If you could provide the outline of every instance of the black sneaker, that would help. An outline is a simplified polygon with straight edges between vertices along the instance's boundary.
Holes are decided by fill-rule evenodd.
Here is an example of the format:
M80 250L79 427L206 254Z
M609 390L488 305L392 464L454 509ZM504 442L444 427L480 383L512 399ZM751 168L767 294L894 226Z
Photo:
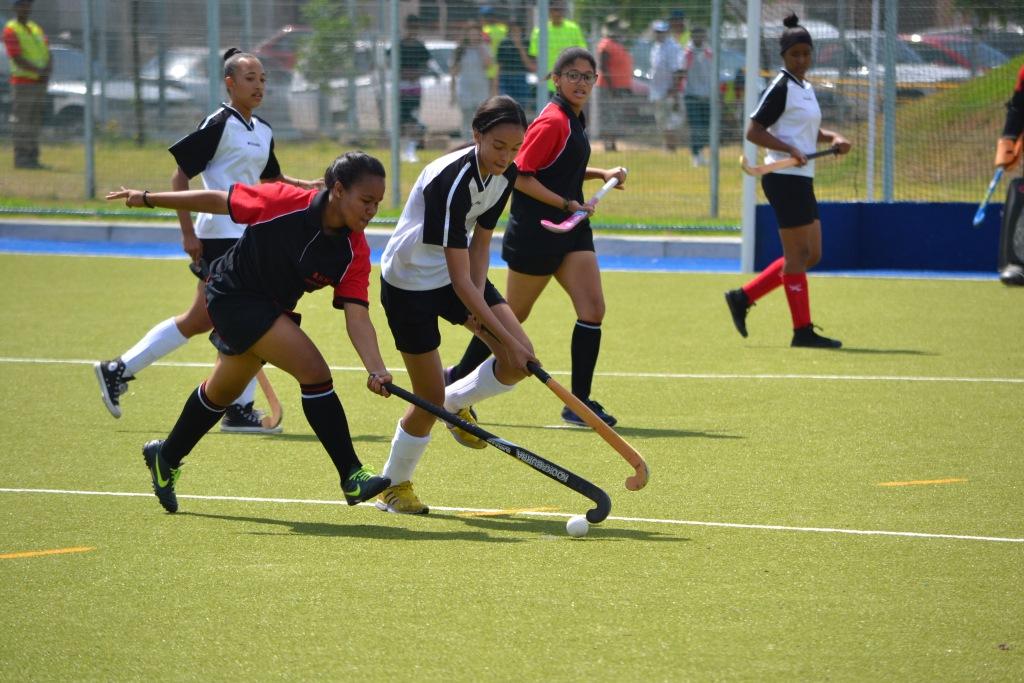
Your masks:
M221 421L221 432L268 434L277 434L283 432L283 427L280 423L275 427L265 427L262 422L263 413L253 408L254 403L250 402L244 405L234 404L228 406Z
M612 427L616 425L617 419L606 412L601 404L591 398L583 401L597 416L609 426ZM561 414L561 418L567 423L578 426L587 426L583 419L567 407L564 407Z
M746 338L748 335L745 322L748 310L752 306L746 293L741 289L736 289L725 292L725 299L730 311L734 325L742 337Z
M364 465L356 469L353 469L340 484L348 506L352 506L373 498L391 486L391 479L379 476L368 467Z
M174 487L181 474L181 468L171 468L163 458L161 452L164 440L154 440L145 444L143 448L143 456L147 467L150 471L154 493L165 510L170 513L174 513L179 509Z
M809 324L803 327L795 329L790 347L821 348L837 349L842 347L841 341L825 337L815 333L813 324Z
M119 397L127 391L127 382L133 380L134 376L125 376L126 368L122 360L119 358L111 360L102 361L92 364L101 389L101 398L110 413L116 418L120 418L122 414L119 404Z

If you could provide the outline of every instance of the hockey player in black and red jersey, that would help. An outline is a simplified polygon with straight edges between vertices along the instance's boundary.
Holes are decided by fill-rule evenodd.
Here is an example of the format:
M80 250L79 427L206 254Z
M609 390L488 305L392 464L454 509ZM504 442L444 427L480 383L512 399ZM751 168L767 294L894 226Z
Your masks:
M303 413L337 469L346 501L351 505L373 498L391 483L362 464L355 453L343 407L334 390L330 370L318 348L299 327L299 316L292 312L299 298L306 292L333 286L335 307L345 311L348 336L368 372L367 389L386 397L385 384L393 380L382 359L368 308L370 261L364 230L377 211L385 190L385 171L380 161L363 153L349 152L337 158L325 173L325 190L304 190L288 184L232 185L228 191L204 190L154 193L123 188L106 196L108 200L123 199L128 207L159 207L227 215L238 224L249 225L238 241L213 265L205 287L206 304L214 329L211 339L220 352L212 373L190 396L167 438L148 442L142 450L157 497L168 513L178 509L175 487L183 460L267 361L291 375L301 384Z
M1009 285L1024 285L1024 251L1018 246L1024 238L1024 179L1016 178L1009 183L1002 227L1000 257L1000 278L1003 283ZM1018 74L1014 91L1006 106L1007 110L1003 131L997 143L995 166L1001 166L1008 171L1020 162L1022 145L1024 141L1024 65Z

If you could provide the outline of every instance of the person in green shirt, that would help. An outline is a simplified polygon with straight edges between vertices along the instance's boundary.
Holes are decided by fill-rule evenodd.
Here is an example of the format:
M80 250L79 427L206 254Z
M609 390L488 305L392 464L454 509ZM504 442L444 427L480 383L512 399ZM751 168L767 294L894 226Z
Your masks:
M578 24L566 18L566 0L551 0L549 5L547 70L550 70L563 50L572 47L580 47L586 49L587 45L584 35ZM530 39L528 51L529 56L536 60L538 53L539 27L534 27ZM550 92L554 92L555 86L552 79L547 79L547 86ZM538 74L538 79L543 75Z

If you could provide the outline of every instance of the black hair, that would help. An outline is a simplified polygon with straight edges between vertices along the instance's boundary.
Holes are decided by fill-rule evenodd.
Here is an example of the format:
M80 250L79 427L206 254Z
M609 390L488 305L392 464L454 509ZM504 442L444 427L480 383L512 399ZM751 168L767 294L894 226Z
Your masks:
M786 51L795 45L803 43L813 47L813 43L810 35L806 28L799 24L799 17L793 12L792 12L784 18L783 25L786 27L780 36L779 40L780 46L780 54L785 54Z
M377 176L382 178L386 177L384 166L378 159L361 151L351 151L338 156L327 169L324 176L325 187L330 190L336 182L340 182L346 189L350 188L364 176L369 175Z
M233 76L238 66L238 63L244 59L251 59L259 61L255 55L241 51L239 48L231 47L226 50L222 57L224 64L224 77Z
M508 123L519 125L525 130L528 124L524 111L517 101L508 95L497 95L489 98L482 103L475 112L472 122L473 130L482 134L499 125Z
M597 71L597 65L594 56L586 49L578 47L569 47L562 51L556 60L551 72L551 74L560 74L565 67L578 59L582 59L588 61L594 70Z

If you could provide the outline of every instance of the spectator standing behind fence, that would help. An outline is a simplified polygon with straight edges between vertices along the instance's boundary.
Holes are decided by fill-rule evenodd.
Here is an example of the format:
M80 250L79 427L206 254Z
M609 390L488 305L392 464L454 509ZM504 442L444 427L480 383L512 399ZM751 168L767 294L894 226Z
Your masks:
M689 44L691 39L691 34L687 27L685 12L681 9L676 8L670 11L668 21L671 33L678 45L685 46Z
M419 39L420 17L414 14L406 17L406 33L399 44L399 57L400 119L403 152L402 161L413 163L419 161L416 151L425 132L425 128L415 115L420 108L422 96L420 78L428 74L428 63L431 57L424 43Z
M747 338L746 317L749 309L757 301L781 285L784 289L793 325L792 347L841 348L842 342L816 334L811 317L806 271L821 259L822 239L818 205L814 190L814 162L807 159L819 143L829 144L841 155L849 152L851 143L838 133L821 127L821 111L812 86L804 77L813 63L812 38L793 13L784 19L785 29L779 39L783 67L761 96L756 109L750 116L745 139L767 150L766 161L770 163L793 157L799 165L766 174L762 178L762 188L777 218L783 255L742 287L724 293L736 330Z
M486 38L485 42L490 50L491 62L487 69L487 75L491 88L488 96L498 95L499 88L498 84L499 68L497 57L498 50L508 33L508 21L504 10L499 10L486 4L479 10L482 23L482 30Z
M451 104L457 104L462 116L461 134L463 142L469 142L473 139L472 122L479 105L490 96L491 86L487 74L492 61L490 50L485 41L486 37L478 20L466 22L460 41L454 52L451 68Z
M566 49L573 47L587 48L587 44L583 33L577 23L566 18L567 4L565 0L551 0L549 4L547 69L551 71L560 54ZM531 34L528 51L529 56L536 61L538 54L539 26L534 28ZM547 86L550 94L554 94L556 88L552 79L548 79ZM538 78L547 78L547 74L538 74Z
M529 55L523 40L523 26L517 18L510 18L507 25L508 32L497 49L498 87L499 94L508 95L517 101L527 115L535 109L533 91L527 79L529 73L535 71L537 65Z
M702 154L702 150L709 144L710 105L712 96L717 96L716 80L713 74L713 64L711 48L706 44L706 32L703 28L695 27L692 32L691 42L683 51L683 66L685 70L684 101L689 131L689 140L692 153L694 167L706 165L707 161Z
M630 25L613 14L606 17L602 31L602 37L596 47L599 67L597 86L601 88L602 95L600 113L602 123L601 128L606 151L617 151L617 136L622 133L624 126L624 109L632 90L633 68L633 59L624 43L624 36Z
M652 23L655 40L651 47L650 54L651 79L649 87L649 99L653 103L657 129L664 139L665 148L671 152L675 152L678 142L678 132L682 124L682 115L679 104L679 89L683 73L682 69L683 51L669 32L669 26L667 22L659 20Z
M52 67L52 62L47 38L41 27L29 18L32 7L32 0L17 0L12 3L16 16L9 20L3 29L3 40L10 63L10 80L12 100L12 133L14 140L14 167L21 169L44 169L39 160L39 139L46 100L46 90Z

